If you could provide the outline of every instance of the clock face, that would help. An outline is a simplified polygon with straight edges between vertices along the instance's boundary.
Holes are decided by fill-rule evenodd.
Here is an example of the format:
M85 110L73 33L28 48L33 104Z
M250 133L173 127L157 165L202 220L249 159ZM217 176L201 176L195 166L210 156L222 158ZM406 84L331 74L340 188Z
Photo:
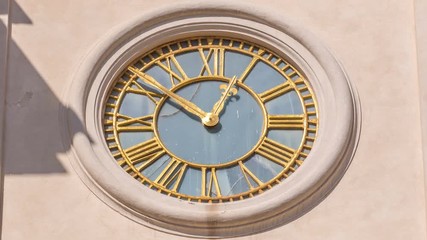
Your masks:
M127 66L119 77L114 81L105 104L103 123L106 143L112 155L122 169L144 185L158 192L181 199L200 202L223 202L240 200L254 196L273 187L286 179L300 167L307 157L314 143L318 126L318 115L315 98L308 83L294 65L265 48L243 40L217 37L199 37L172 42L153 49Z

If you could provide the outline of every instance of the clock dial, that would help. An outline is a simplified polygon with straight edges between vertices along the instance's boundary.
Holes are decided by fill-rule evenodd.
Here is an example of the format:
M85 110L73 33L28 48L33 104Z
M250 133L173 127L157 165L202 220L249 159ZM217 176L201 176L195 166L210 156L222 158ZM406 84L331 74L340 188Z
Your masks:
M316 102L309 84L295 66L267 49L242 40L217 37L201 37L172 42L152 50L128 65L114 82L105 104L104 119L105 140L112 155L121 168L141 183L154 190L177 198L201 202L220 202L240 200L254 196L273 187L286 179L302 165L314 144L318 124Z

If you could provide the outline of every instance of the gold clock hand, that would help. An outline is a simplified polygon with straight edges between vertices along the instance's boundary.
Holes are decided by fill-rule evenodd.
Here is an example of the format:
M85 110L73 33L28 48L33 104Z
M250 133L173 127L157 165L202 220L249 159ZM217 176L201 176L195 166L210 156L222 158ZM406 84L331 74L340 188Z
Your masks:
M214 116L215 114L217 117L224 107L225 100L230 96L229 94L232 88L236 83L237 82L237 78L235 75L231 80L225 91L222 96L219 100L220 101L216 102L211 112ZM237 89L233 89L232 93L233 93L234 96L237 92Z
M197 116L201 119L203 123L208 115L208 114L198 107L198 106L184 98L172 92L168 89L159 83L152 77L146 74L141 72L137 69L132 67L128 67L129 70L136 75L149 84L154 86L160 90L189 112Z

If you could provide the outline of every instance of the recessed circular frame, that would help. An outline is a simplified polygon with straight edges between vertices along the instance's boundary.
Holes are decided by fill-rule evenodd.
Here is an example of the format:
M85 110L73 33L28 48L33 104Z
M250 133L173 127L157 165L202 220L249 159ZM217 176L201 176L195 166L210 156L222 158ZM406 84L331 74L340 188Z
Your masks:
M239 236L267 230L296 219L320 202L334 187L347 169L356 148L360 127L360 111L357 96L339 63L319 41L297 24L279 14L273 14L269 11L232 4L199 4L183 3L148 13L114 30L99 43L82 63L68 89L62 122L64 127L63 141L71 148L70 160L76 171L86 185L105 203L128 218L155 229L179 235L212 237ZM158 125L157 130L152 131L165 152L191 167L203 169L224 168L245 164L249 155L256 154L267 138L272 115L263 102L262 92L257 92L243 82L236 83L242 96L253 102L254 109L261 109L260 134L259 140L249 143L248 155L242 154L221 162L207 164L187 159L185 153L178 153L179 149L168 143L163 126L169 126L159 118L172 108L167 107L167 97L159 96L161 103L153 113L153 122L148 123L143 119L136 125L125 126L129 116L125 114L118 115L126 94L122 91L113 92L124 73L133 65L138 72L149 72L143 65L134 65L142 58L160 46L168 46L182 40L197 40L202 45L208 45L211 38L226 39L256 47L264 51L241 50L274 68L278 68L290 82L299 99L310 96L310 102L301 101L303 107L302 120L304 136L289 159L299 166L296 172L285 167L270 181L262 181L251 190L220 197L202 190L197 194L178 194L173 184L166 186L153 179L144 182L145 175L135 175L135 165L129 164L133 155L126 155L126 148L119 149L115 144L125 144L120 135L123 129L117 130L118 122L126 122L120 127L136 127ZM219 77L207 76L191 77L187 83L175 82L170 91L178 94L199 86L228 84L233 80L233 75ZM289 64L298 76L294 80L287 71L280 70L280 61ZM125 84L137 81L134 70ZM264 52L274 55L275 61L263 56ZM108 135L109 124L113 124L112 135ZM315 137L308 149L306 140ZM300 88L308 89L308 94L300 92ZM313 128L316 136L307 135ZM162 52L163 56L166 62L168 54ZM314 114L310 112L309 108L314 108ZM298 79L303 79L300 87ZM233 106L229 103L225 108Z
M315 98L306 80L290 63L266 49L243 40L212 36L180 39L157 47L140 57L124 69L122 74L114 81L104 105L105 110L103 120L106 144L112 155L123 169L141 183L156 191L185 200L210 203L242 200L262 193L285 180L299 168L307 157L315 141L318 122ZM207 112L198 118L199 113L180 105L178 101L153 86L149 79L189 101L194 108ZM206 126L202 123L208 112L217 117L215 122Z

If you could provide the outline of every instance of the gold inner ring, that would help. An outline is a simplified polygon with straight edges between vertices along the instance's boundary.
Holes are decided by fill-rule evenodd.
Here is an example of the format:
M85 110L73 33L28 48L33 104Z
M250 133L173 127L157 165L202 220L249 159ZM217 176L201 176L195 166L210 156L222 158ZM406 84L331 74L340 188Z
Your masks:
M267 131L267 112L265 107L258 95L252 90L243 83L237 82L236 85L241 88L248 92L256 101L260 107L262 111L263 117L263 122L262 131L259 139L257 143L244 155L240 157L225 163L219 164L197 164L186 160L179 157L169 150L163 143L160 137L159 131L157 127L158 116L163 105L168 98L167 96L161 99L155 109L153 121L154 131L155 136L163 149L172 157L186 163L190 166L198 168L206 167L207 168L225 168L237 164L237 162L247 159L250 155L254 154L255 150L259 146L266 135ZM230 80L230 78L222 77L214 76L216 77L208 76L204 77L198 77L190 79L175 86L171 89L172 93L182 88L191 84L207 81L219 81L228 83Z

